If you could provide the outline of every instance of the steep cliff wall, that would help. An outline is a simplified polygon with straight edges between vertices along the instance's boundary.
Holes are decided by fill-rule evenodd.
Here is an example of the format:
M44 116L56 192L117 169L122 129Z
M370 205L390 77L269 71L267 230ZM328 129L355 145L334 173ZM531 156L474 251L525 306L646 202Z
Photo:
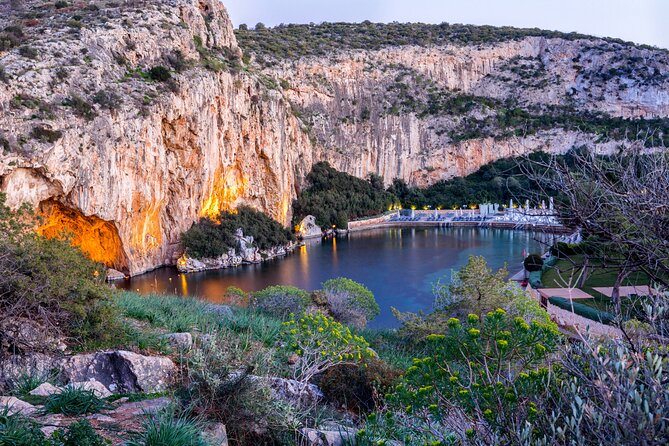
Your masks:
M666 52L595 39L548 36L513 31L513 37L471 41L471 33L454 43L423 44L401 33L372 49L348 46L343 38L332 35L295 35L298 49L325 41L328 51L295 52L291 57L275 57L292 51L274 30L235 34L223 5L217 0L145 0L68 2L67 7L43 0L0 0L0 187L13 207L28 201L45 217L40 232L53 237L63 230L74 233L75 241L94 258L133 275L177 259L179 235L198 218L244 203L263 210L286 225L291 219L291 203L314 161L329 160L337 168L362 177L375 172L390 181L397 176L419 186L474 171L487 161L537 150L563 152L574 146L589 145L604 153L623 147L664 144L669 132L641 123L638 128L655 139L639 137L610 116L660 118L669 115L669 63ZM591 113L588 127L573 124L582 113Z
M289 223L291 201L300 182L312 164L311 142L279 93L267 90L251 73L233 73L238 52L228 15L217 0L151 2L146 9L103 7L96 10L50 9L29 28L22 19L26 43L0 56L6 83L0 83L0 133L6 146L0 156L0 181L11 206L27 201L45 214L44 234L55 235L61 230L73 232L77 243L96 259L133 274L176 260L179 235L201 215L213 214L244 202L266 211L279 221ZM152 81L138 71L161 65L168 66L183 64L182 72L167 82ZM37 1L23 10L27 14L48 7ZM217 63L216 72L201 65ZM71 22L73 14L80 16L79 25ZM28 54L26 46L38 54Z
M575 146L587 145L602 153L610 153L622 145L628 147L663 144L644 140L645 134L620 137L617 118L666 118L669 114L669 58L666 52L595 39L568 40L552 37L532 36L480 45L405 46L374 49L351 49L342 44L344 50L321 56L300 54L298 46L294 58L273 58L267 53L259 53L266 74L276 81L323 148L322 156L337 168L361 177L373 173L382 175L387 183L397 176L414 185L426 186L442 179L469 174L485 163L503 157L523 154L537 149L561 154ZM282 29L259 32L242 32L240 42L249 44L249 33L265 37L270 33L280 35L274 45L290 45L295 43L281 35ZM528 128L506 117L519 111L528 115L527 120L554 122ZM649 126L652 133L658 126L669 146L669 124L658 120ZM594 130L580 126L580 120L588 120L602 128Z

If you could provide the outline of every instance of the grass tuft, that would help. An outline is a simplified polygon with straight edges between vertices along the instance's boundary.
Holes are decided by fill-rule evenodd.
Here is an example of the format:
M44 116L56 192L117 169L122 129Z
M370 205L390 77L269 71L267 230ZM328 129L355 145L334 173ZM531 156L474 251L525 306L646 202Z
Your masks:
M188 417L187 414L178 414L173 408L161 412L155 415L146 415L142 432L131 434L131 439L125 443L128 446L208 446L202 434L203 430L202 424L199 420Z
M63 414L67 416L74 416L92 413L96 413L108 407L107 403L95 395L93 391L66 387L60 393L52 395L45 401L44 410L46 413Z

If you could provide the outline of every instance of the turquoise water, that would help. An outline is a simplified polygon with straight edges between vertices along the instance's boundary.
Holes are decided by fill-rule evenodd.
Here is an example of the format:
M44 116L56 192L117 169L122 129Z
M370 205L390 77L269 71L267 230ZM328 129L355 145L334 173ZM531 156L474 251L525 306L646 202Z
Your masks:
M224 290L231 285L247 291L256 291L275 284L291 285L310 290L318 289L323 281L342 276L361 282L372 290L382 309L380 316L370 323L370 327L392 327L398 325L391 313L391 306L403 311L431 310L434 298L432 291L433 285L439 279L449 281L452 272L464 265L470 255L483 255L492 268L500 268L506 263L511 274L519 270L523 260L522 253L540 252L545 235L531 232L472 227L458 228L382 229L363 232L328 240L309 242L284 259L275 260L258 265L246 265L236 268L184 275L177 272L175 268L162 268L117 284L116 286L145 293L157 293L199 297L217 303L224 303Z

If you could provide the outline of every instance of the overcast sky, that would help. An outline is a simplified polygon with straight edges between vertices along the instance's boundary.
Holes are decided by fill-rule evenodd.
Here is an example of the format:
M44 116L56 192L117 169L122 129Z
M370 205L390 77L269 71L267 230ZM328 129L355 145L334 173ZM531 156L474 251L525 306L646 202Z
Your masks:
M454 23L498 25L507 25L519 27L531 27L568 32L574 31L587 34L615 37L631 41L669 48L669 0L223 0L236 26L242 23L253 25L260 21L269 26L285 23L304 23L330 21L360 22L366 20L377 22L399 22Z

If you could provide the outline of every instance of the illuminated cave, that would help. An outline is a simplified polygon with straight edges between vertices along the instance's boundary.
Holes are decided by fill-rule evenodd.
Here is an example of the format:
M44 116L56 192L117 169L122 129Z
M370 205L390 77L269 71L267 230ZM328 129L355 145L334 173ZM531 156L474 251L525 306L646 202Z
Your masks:
M124 252L122 243L115 225L111 222L103 220L95 216L85 216L79 211L52 200L41 203L40 208L40 213L44 220L41 226L37 229L38 233L46 237L51 238L67 236L71 237L72 243L77 246L91 259L104 264L108 267L113 268L127 274L129 270L127 257Z

